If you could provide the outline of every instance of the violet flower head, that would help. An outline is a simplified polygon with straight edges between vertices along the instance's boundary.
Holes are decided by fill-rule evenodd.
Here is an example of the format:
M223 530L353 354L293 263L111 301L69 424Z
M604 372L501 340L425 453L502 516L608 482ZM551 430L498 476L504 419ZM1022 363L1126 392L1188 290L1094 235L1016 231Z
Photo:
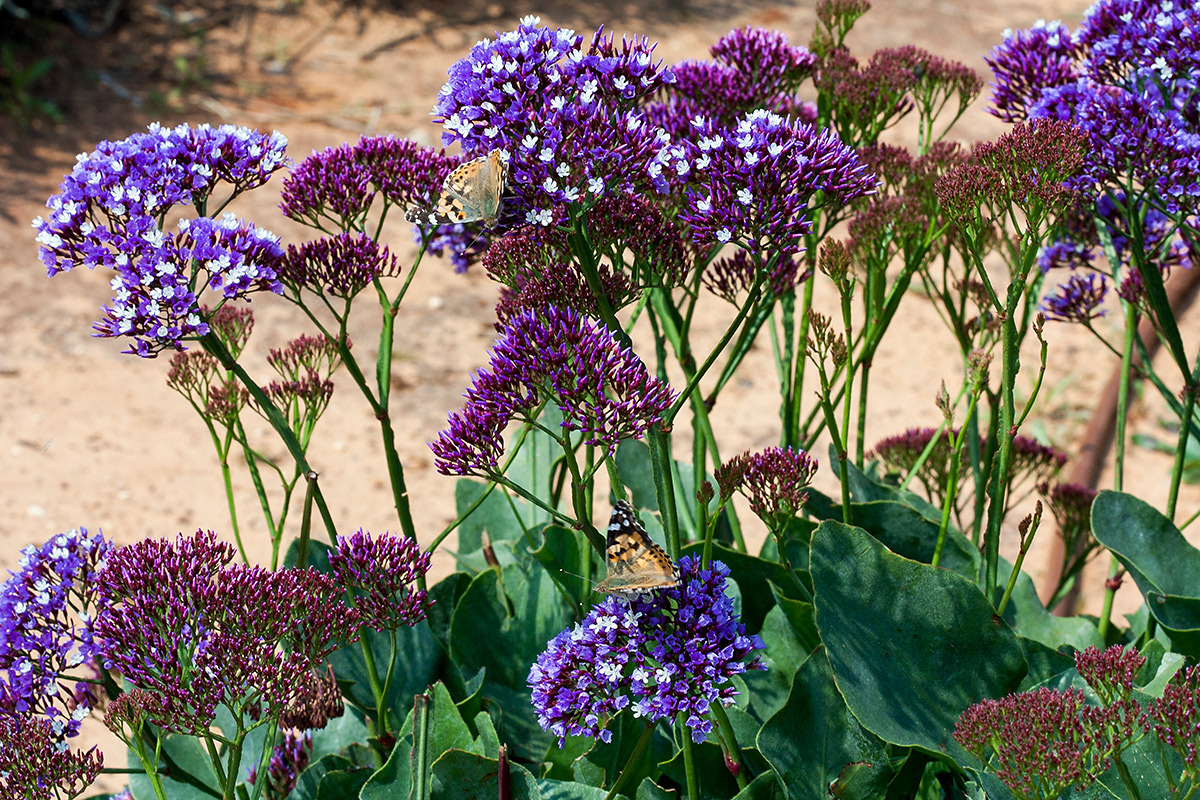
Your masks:
M1092 535L1090 513L1093 502L1097 494L1096 490L1081 484L1071 483L1057 483L1052 486L1047 480L1038 485L1038 491L1049 507L1057 523L1059 535L1064 542L1064 558L1073 558L1077 555L1079 559L1086 559L1090 554L1098 549L1098 543Z
M750 500L752 510L774 532L779 532L800 512L808 497L807 489L818 467L818 461L803 450L788 448L773 447L756 453L746 452L729 460L714 472L723 498L729 498L735 492L740 492Z
M428 205L436 198L446 177L459 162L458 158L391 136L363 137L353 145L348 143L316 152L292 169L284 180L280 207L284 215L298 222L324 229L330 224L341 232L360 231L377 195L383 203L400 206L419 204Z
M1166 686L1161 697L1154 701L1148 713L1148 718L1158 739L1179 754L1193 783L1200 777L1200 765L1197 761L1197 756L1200 752L1200 665L1182 669Z
M1116 702L1128 700L1133 689L1135 677L1147 660L1134 648L1125 648L1119 645L1114 645L1102 651L1097 647L1091 646L1075 654L1075 662L1077 671L1097 694L1104 705L1110 705Z
M164 216L174 205L195 205L202 209L219 180L231 183L235 194L264 184L273 172L285 164L286 139L277 132L269 135L231 125L165 128L155 123L144 132L116 142L102 141L92 153L80 156L71 174L65 177L57 194L48 199L49 219L37 218L33 223L38 232L41 258L51 276L78 266L115 268L121 253L130 251L129 240L140 240L147 221Z
M351 299L377 278L399 274L396 258L366 234L345 232L333 237L326 237L307 242L299 246L290 245L280 265L279 278L297 295L304 289L317 294L327 294L344 299Z
M449 70L449 79L440 92L433 114L444 124L443 142L460 141L465 154L475 156L500 148L509 156L510 185L525 211L525 223L547 226L554 220L554 206L598 197L612 190L641 191L666 188L668 177L663 173L670 136L649 124L636 109L637 99L674 80L670 72L652 58L653 45L642 38L617 42L598 30L589 46L572 30L542 28L537 17L525 17L516 30L498 34L496 40L483 40Z
M0 796L7 798L53 798L65 800L79 796L96 780L103 766L103 754L94 746L86 751L72 751L53 730L50 721L28 713L0 713L0 784Z
M96 621L96 636L104 645L109 667L118 669L134 687L147 691L157 699L141 706L149 721L168 730L193 734L208 729L220 704L236 715L253 712L280 717L310 696L326 656L357 637L359 613L340 602L344 589L335 579L310 568L273 571L232 563L235 550L211 532L198 531L194 536L142 541L113 551L100 575L100 595L109 605Z
M1057 796L1069 787L1086 788L1108 768L1114 744L1105 737L1106 710L1087 706L1084 693L1076 688L1063 692L1042 687L1034 691L1009 695L999 700L984 700L968 708L955 726L954 737L961 745L984 761L1020 800Z
M705 268L701 278L702 285L710 292L733 305L740 307L747 300L761 266L747 250L738 247L732 254L712 261ZM773 261L765 280L766 291L773 295L781 295L796 287L810 276L811 272L801 270L802 262L795 256L781 256Z
M692 227L694 240L701 248L735 242L754 250L765 247L785 258L802 250L802 239L811 227L809 202L820 192L824 203L842 204L875 191L877 183L851 148L843 144L833 133L790 121L761 109L740 117L732 128L701 117L693 122L693 140L687 143L691 175L686 191L688 204L679 217Z
M1024 435L1018 435L1013 438L1012 447L1012 481L1014 485L1023 480L1031 480L1037 483L1048 480L1056 476L1068 461L1068 456L1053 446L1043 444L1035 439Z
M1080 271L1072 272L1065 283L1059 285L1054 293L1045 297L1042 304L1042 310L1048 320L1086 324L1098 317L1104 316L1103 304L1109 289L1106 278L1099 273Z
M374 537L360 528L353 535L340 537L335 548L328 555L330 569L343 585L356 589L356 603L365 625L379 631L390 631L402 626L411 626L424 619L428 605L425 591L416 589L415 584L429 568L430 554L421 551L416 540L408 537L386 533Z
M40 547L28 546L22 551L17 571L0 588L0 719L9 714L33 715L46 719L52 734L59 740L75 736L94 701L90 685L83 680L97 677L97 661L105 660L105 645L94 636L94 622L104 607L98 591L97 576L112 547L100 532L90 536L84 528L55 535Z
M1024 121L1029 115L1029 106L1041 96L1044 89L1062 86L1075 82L1079 75L1077 61L1079 50L1066 25L1059 21L1050 22L1040 21L1028 30L1006 31L1004 41L983 58L996 76L992 86L992 104L988 111L1006 122Z
M252 332L254 323L253 311L247 306L226 302L220 305L214 312L206 306L201 305L201 316L207 320L210 330L218 337L234 359L239 358L245 347Z
M584 443L603 446L610 455L622 439L641 438L654 425L659 423L677 395L667 384L651 376L644 364L630 349L622 347L613 334L573 309L550 306L540 310L524 310L512 318L494 347L490 365L477 373L463 409L450 416L449 425L430 446L439 473L486 476L495 473L504 450L503 431L510 421L525 417L544 402L555 403L563 416L563 432L579 432Z
M687 556L679 561L680 585L648 593L629 601L611 595L592 609L584 620L554 638L532 666L528 681L540 725L563 741L568 736L589 736L608 742L612 733L605 729L609 718L625 708L650 723L683 717L695 742L702 742L714 726L707 717L711 703L732 704L737 691L729 679L750 669L766 669L757 658L744 660L765 645L757 635L747 636L725 589L730 569L717 560L704 570L698 558Z

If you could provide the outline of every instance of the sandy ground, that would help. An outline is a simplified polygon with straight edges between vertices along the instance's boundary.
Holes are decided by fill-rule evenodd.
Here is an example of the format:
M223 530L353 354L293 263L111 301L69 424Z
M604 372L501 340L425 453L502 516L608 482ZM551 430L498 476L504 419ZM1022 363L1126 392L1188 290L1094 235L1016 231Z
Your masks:
M367 133L392 132L432 144L438 136L427 114L448 67L476 41L532 12L549 24L648 35L668 61L707 57L707 47L729 29L749 24L779 28L803 44L813 25L812 3L693 1L660 10L655 3L562 3L541 7L517 2L455 6L452 19L439 4L406 6L404 11L312 1L237 11L205 41L207 86L185 87L190 112L151 112L151 92L164 86L153 65L135 58L137 24L119 33L104 53L104 85L83 79L62 100L68 123L51 129L22 130L8 124L0 132L0 436L0 568L13 568L20 548L77 525L100 530L120 543L206 528L228 531L228 511L213 449L191 409L164 384L169 359L146 361L118 353L122 344L90 338L90 326L108 295L106 275L79 272L46 280L29 225L79 153L104 138L120 139L152 122L230 122L285 133L294 159ZM453 480L436 474L427 445L460 402L471 371L485 364L497 289L479 269L457 276L446 261L426 262L398 317L393 406L419 532L428 541L453 518ZM861 58L876 48L914 44L988 74L981 58L1007 27L1027 27L1040 17L1078 23L1084 0L1016 0L989 10L965 0L880 0L856 27L849 42ZM961 372L953 343L926 300L909 297L875 361L868 443L908 427L938 424L934 395L941 379L956 387ZM318 429L310 456L339 526L379 531L396 527L375 420L349 380L343 379ZM1071 453L1114 360L1081 330L1050 324L1051 370L1037 420L1026 426ZM776 444L778 435L773 368L764 344L714 411L713 421L726 453ZM309 329L298 310L267 295L253 301L257 321L246 363L264 375L266 351ZM1163 503L1169 458L1135 447L1125 488L1152 502ZM239 201L235 211L293 240L311 237L277 213L279 180ZM237 497L249 546L260 556L268 551L250 483L238 472ZM962 141L995 138L1006 126L982 112L985 96L954 131ZM1160 404L1142 401L1135 410L1135 430L1157 434ZM364 348L373 347L375 320L367 304L350 334ZM729 317L727 306L708 304L700 336L715 337ZM265 423L251 417L250 435L273 455L284 456ZM393 226L388 242L403 260L413 255L406 226ZM1200 492L1189 486L1179 507L1186 516L1200 504ZM1124 588L1117 607L1127 611L1138 604L1136 589ZM1043 572L1042 541L1026 565L1036 577ZM452 569L452 557L441 551L433 564L438 575ZM832 473L824 466L817 486L832 490ZM1104 563L1088 579L1092 588L1103 580ZM1184 328L1190 348L1198 340L1194 324ZM828 285L820 285L820 304L830 302ZM149 4L139 4L134 15L149 14ZM1099 609L1091 589L1088 610Z

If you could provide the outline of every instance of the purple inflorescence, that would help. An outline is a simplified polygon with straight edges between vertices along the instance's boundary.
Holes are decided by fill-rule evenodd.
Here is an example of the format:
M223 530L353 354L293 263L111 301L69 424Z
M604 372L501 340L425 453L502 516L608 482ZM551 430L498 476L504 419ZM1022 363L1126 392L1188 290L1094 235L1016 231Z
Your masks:
M165 348L180 349L182 339L204 335L208 328L200 317L197 296L208 287L228 298L259 290L279 291L274 270L281 252L276 236L227 215L218 220L204 216L212 192L220 181L230 184L234 195L263 184L285 161L286 140L277 133L267 135L234 126L165 128L153 124L148 131L117 142L102 142L95 151L83 157L48 202L49 217L34 220L42 260L51 276L80 266L109 268L116 273L112 281L113 297L95 328L100 336L133 338L129 352L148 357ZM174 205L195 205L202 217L182 220L177 234L161 230L162 219Z
M758 659L744 660L764 644L757 635L747 636L725 591L730 569L716 560L709 569L703 569L698 558L687 556L679 561L680 585L646 594L628 602L613 595L594 607L582 622L556 636L532 666L528 682L541 726L564 741L567 736L583 735L609 742L612 733L605 729L608 718L625 708L650 723L682 715L695 742L701 742L714 725L707 717L711 703L732 704L736 689L729 679L750 669L765 669Z
M424 618L428 604L425 591L413 589L414 584L429 569L430 555L421 551L415 539L387 533L373 537L361 529L350 536L340 537L335 549L328 554L330 570L345 586L359 590L356 603L365 625L381 632L415 624Z
M802 237L810 230L809 205L818 191L828 203L842 203L875 192L877 181L853 151L832 134L761 109L740 116L732 127L701 117L693 121L693 140L687 143L687 160L691 172L686 191L688 202L680 217L692 227L695 242L703 248L734 242L755 250L764 245L789 257L802 249Z
M18 569L0 588L0 717L12 713L45 717L55 738L75 737L93 702L93 692L84 679L95 679L98 661L103 659L104 646L93 635L93 623L102 606L98 594L96 573L108 556L112 545L99 533L90 536L84 528L56 535L39 548L31 545L22 551Z
M95 746L84 752L71 750L45 718L25 713L0 713L0 794L2 798L73 798L79 796L95 781L103 766L103 755Z
M325 678L320 668L330 652L357 638L361 613L341 602L345 589L336 579L310 568L273 571L233 563L234 549L210 532L198 531L194 536L147 540L114 550L99 577L99 589L106 606L95 622L95 633L109 666L154 701L139 705L141 718L172 731L199 734L208 729L220 704L240 713L251 710L279 717L310 703Z
M1066 282L1058 286L1055 293L1044 298L1042 305L1042 309L1047 319L1068 322L1086 323L1097 317L1105 315L1101 307L1108 292L1108 285L1105 276L1092 272L1075 271L1071 273Z
M585 443L604 446L610 454L622 439L642 437L664 414L677 396L666 383L655 379L632 351L621 346L612 333L572 309L550 306L540 310L523 309L512 317L495 346L489 366L477 373L463 409L449 417L449 425L431 445L437 469L444 474L487 476L496 472L504 450L503 431L510 421L536 413L543 403L554 403L563 414L562 430L580 432Z
M772 447L756 453L748 451L729 460L715 471L715 476L723 499L728 499L737 491L749 498L753 512L773 530L780 530L790 519L799 514L808 497L807 489L818 467L818 461L803 450L790 448Z
M1089 179L1109 188L1137 184L1160 196L1163 208L1171 214L1195 208L1200 198L1200 118L1195 109L1196 75L1200 73L1200 9L1193 4L1164 1L1100 0L1089 9L1083 22L1073 34L1062 23L1040 24L1032 29L1009 34L988 58L996 77L993 87L993 113L1009 121L1046 117L1073 121L1085 131L1091 144Z
M585 47L584 38L571 30L542 28L537 17L525 17L517 28L476 44L467 57L452 65L433 112L444 124L443 142L459 141L467 156L480 156L498 148L508 156L509 184L527 224L551 225L559 204L580 202L615 191L665 190L670 176L663 171L669 159L670 139L666 132L649 124L636 106L639 99L674 81L673 75L652 57L654 46L642 37L617 41L599 30Z

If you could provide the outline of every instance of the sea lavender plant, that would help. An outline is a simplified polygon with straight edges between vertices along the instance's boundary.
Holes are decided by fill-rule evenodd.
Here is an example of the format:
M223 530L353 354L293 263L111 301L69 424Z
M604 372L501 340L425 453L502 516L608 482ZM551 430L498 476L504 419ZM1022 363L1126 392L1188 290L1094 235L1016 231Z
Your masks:
M95 781L103 766L103 756L95 746L85 751L71 750L46 718L28 713L11 713L0 711L0 790L0 796L7 798L48 798L67 800L80 796Z
M660 420L676 396L667 384L651 376L633 352L619 345L614 335L575 311L549 306L539 312L523 311L512 319L493 349L490 366L477 373L463 409L450 417L449 425L430 446L435 456L437 469L444 474L499 477L499 457L504 453L503 432L512 420L533 421L545 403L554 403L564 416L560 426L564 433L579 432L583 443L600 446L611 456L621 439L640 438Z
M718 561L705 570L696 557L686 556L679 561L680 585L644 594L628 602L612 595L594 608L583 621L556 636L532 666L528 680L540 725L564 742L567 736L589 736L606 742L612 739L606 727L609 719L624 708L650 723L682 717L694 742L702 742L714 726L708 718L710 704L731 705L737 691L730 679L750 669L766 669L758 659L744 660L764 645L758 636L747 636L725 591L730 569Z
M59 743L78 734L80 726L100 694L96 687L99 665L106 661L104 644L93 633L97 617L105 608L95 573L105 564L112 547L101 533L91 534L80 528L55 535L40 547L29 546L22 551L17 571L0 588L0 719L13 714L46 721L46 729ZM31 722L20 722L40 737L42 729Z
M758 452L748 451L730 459L715 472L722 499L727 500L736 492L747 496L754 513L767 524L769 531L779 533L799 514L808 498L807 489L818 467L818 461L802 450L774 447Z

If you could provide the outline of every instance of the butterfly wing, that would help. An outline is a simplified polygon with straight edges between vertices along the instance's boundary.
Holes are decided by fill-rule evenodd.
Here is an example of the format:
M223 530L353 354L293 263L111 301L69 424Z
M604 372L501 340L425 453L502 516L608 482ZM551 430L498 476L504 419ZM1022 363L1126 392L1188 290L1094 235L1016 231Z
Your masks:
M614 593L639 593L678 585L679 579L677 568L665 551L650 539L642 525L638 522L629 504L620 500L614 507L607 532L606 551L607 578L596 586L596 591Z
M493 227L501 210L503 192L506 184L508 167L502 157L500 150L493 150L486 155L460 165L449 174L443 183L441 195L432 209L413 207L406 212L406 220L420 225L433 226L445 224L463 224L482 220L487 228Z

